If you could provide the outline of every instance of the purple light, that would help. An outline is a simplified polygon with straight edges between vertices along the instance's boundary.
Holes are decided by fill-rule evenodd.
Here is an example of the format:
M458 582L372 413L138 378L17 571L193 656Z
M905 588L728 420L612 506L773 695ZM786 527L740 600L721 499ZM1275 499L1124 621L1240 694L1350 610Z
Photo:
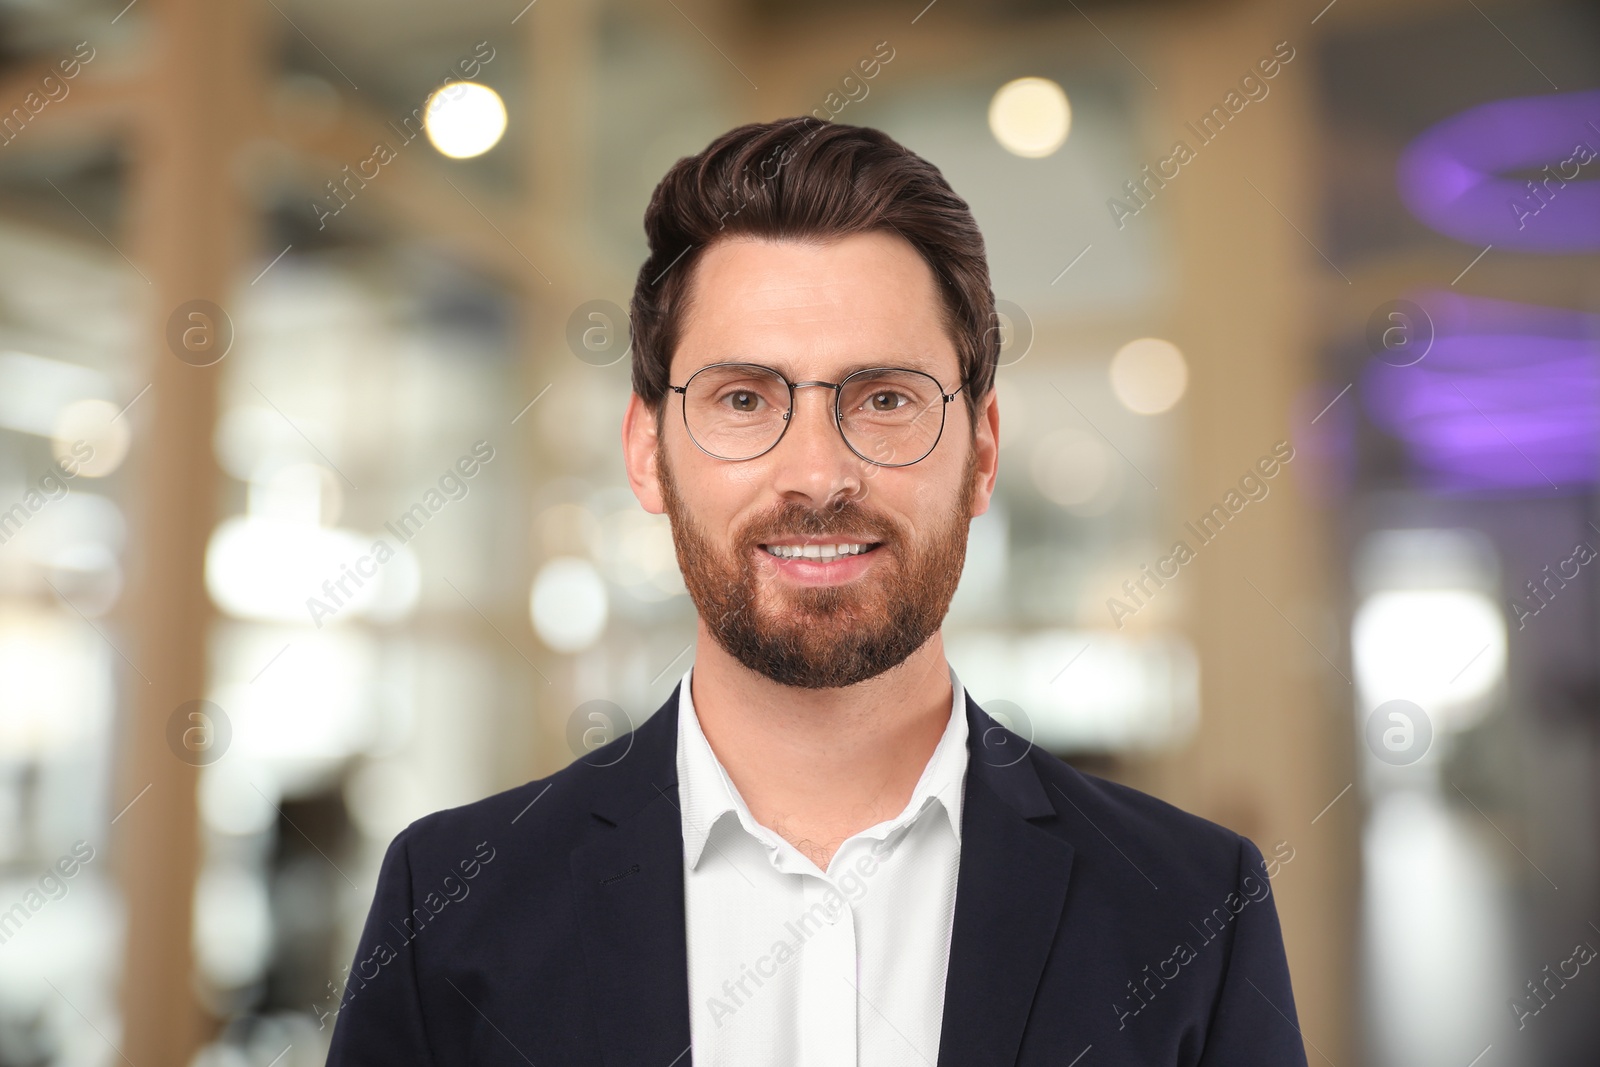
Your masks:
M1411 366L1395 366L1374 358L1362 374L1362 393L1372 421L1405 441L1425 483L1441 492L1518 489L1571 492L1600 480L1600 316L1570 310L1463 296L1447 291L1431 290L1407 295L1433 319L1434 340L1425 357Z
M1600 90L1495 101L1460 113L1427 129L1401 155L1397 176L1400 196L1414 215L1431 228L1462 241L1547 252L1579 252L1600 249L1600 181L1578 180L1580 166L1600 156ZM1533 181L1497 177L1500 172L1521 169L1541 172Z

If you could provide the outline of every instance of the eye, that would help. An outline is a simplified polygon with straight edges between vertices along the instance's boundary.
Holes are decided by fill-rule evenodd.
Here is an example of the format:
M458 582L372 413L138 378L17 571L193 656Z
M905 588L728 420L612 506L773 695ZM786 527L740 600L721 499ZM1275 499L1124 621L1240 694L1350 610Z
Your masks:
M910 403L910 399L903 394L892 390L881 390L869 395L867 402L871 410L875 412L888 412L896 410Z
M742 413L750 413L756 410L762 398L758 393L747 390L733 390L723 396L724 401L733 400L732 406L733 410Z

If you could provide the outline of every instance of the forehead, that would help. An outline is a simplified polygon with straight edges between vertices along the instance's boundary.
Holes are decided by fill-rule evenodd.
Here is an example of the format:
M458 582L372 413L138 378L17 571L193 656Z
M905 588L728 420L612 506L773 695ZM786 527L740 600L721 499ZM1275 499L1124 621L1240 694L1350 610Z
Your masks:
M728 360L749 360L769 364L791 377L841 374L860 367L889 363L926 370L943 380L958 373L957 351L946 331L944 311L933 272L909 242L892 233L871 232L817 242L737 237L716 242L701 255L694 269L690 295L673 360L674 382L706 364Z

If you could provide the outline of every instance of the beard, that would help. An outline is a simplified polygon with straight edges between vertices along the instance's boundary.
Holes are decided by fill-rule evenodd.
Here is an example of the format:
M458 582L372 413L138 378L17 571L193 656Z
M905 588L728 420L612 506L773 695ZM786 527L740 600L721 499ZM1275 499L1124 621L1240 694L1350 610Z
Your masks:
M787 500L732 532L727 550L718 546L695 521L679 494L663 450L658 445L656 461L680 570L695 606L719 646L746 667L782 685L810 689L840 688L866 681L898 665L923 646L942 623L964 568L977 458L971 445L955 501L922 537L847 498L821 512ZM829 585L805 585L785 580L778 572L777 561L758 546L784 536L824 538L833 543L879 543L872 568L855 580Z

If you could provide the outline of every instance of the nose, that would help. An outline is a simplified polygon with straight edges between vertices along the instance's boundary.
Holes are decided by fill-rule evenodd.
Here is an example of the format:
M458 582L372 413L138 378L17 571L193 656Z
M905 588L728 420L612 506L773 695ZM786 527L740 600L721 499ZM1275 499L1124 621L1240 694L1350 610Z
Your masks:
M856 496L863 489L863 462L848 448L839 429L835 401L837 393L828 382L798 382L795 387L788 425L775 453L775 488L786 495L797 493L812 499L817 507L841 495ZM807 405L816 410L807 413Z

